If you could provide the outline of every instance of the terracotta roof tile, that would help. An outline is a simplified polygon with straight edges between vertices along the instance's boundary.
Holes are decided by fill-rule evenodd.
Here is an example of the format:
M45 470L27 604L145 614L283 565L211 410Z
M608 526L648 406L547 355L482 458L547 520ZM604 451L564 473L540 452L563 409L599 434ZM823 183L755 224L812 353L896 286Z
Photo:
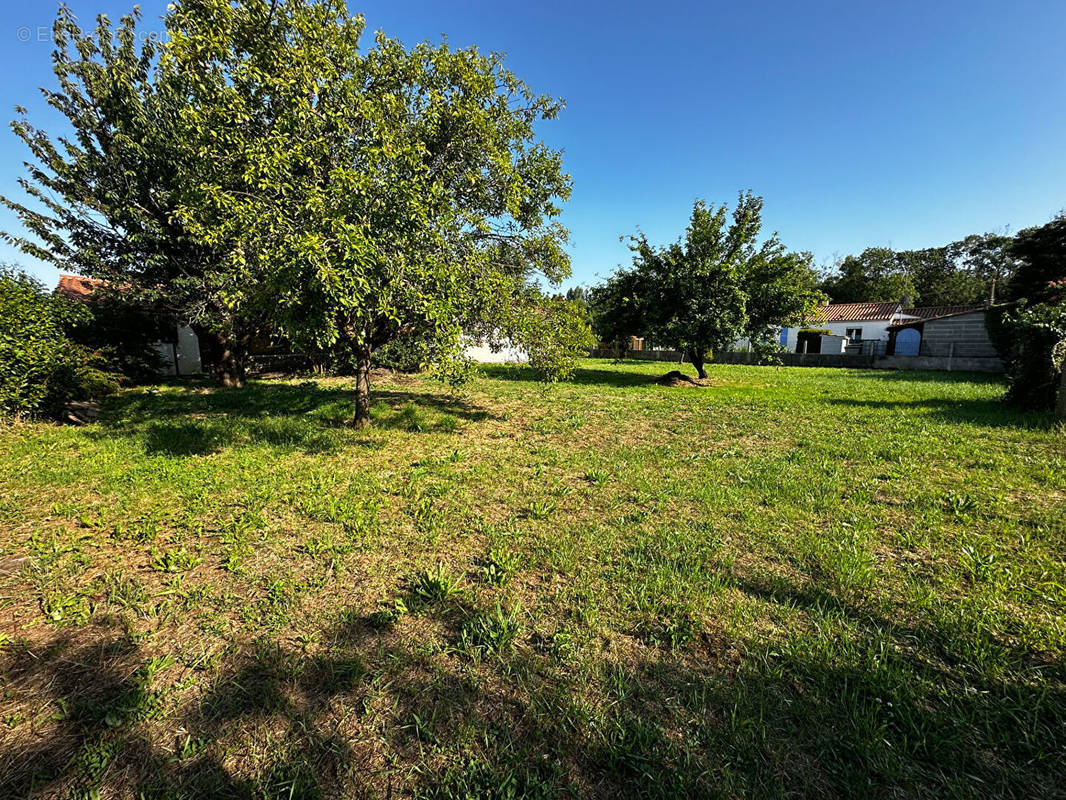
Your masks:
M102 280L88 277L65 274L60 274L59 281L56 291L72 299L81 300L87 299L95 289L105 284Z
M908 316L918 317L923 320L950 315L960 314L984 310L985 305L957 305L953 306L920 307L912 308L906 308L903 313Z
M808 321L813 322L826 322L871 321L892 320L898 315L900 308L900 302L883 302L881 303L866 303L828 304Z

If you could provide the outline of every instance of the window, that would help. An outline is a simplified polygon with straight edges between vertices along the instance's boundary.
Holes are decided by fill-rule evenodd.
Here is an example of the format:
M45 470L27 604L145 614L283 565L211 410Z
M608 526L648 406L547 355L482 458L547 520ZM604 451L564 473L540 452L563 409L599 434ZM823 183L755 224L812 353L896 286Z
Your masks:
M862 328L848 328L846 331L846 335L848 339L852 342L858 342L862 340Z

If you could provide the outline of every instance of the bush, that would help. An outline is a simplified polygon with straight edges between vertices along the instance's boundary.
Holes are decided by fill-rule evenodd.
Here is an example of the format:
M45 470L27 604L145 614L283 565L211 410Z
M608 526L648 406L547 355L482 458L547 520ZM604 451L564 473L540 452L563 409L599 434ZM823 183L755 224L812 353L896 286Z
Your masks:
M63 331L64 316L70 312L47 292L41 283L24 272L9 266L0 266L0 414L20 416L42 413L58 416L69 401L95 399L118 389L117 377L104 357L71 342Z
M130 301L117 293L110 293L105 289L96 289L86 301L73 300L57 295L53 300L67 338L76 344L103 357L108 365L132 381L143 381L157 379L165 362L152 343L165 340L174 332L174 322L164 314Z
M1039 410L1049 410L1054 406L1066 355L1066 298L1057 301L999 310L988 315L987 327L1004 363L1009 383L1006 400L1017 407Z
M1020 407L1039 410L1053 409L1066 355L1066 215L1060 215L1047 224L1019 232L1010 248L1020 264L1009 285L1006 298L1013 306L988 313L986 320L988 331L1004 362L1009 382L1007 402Z

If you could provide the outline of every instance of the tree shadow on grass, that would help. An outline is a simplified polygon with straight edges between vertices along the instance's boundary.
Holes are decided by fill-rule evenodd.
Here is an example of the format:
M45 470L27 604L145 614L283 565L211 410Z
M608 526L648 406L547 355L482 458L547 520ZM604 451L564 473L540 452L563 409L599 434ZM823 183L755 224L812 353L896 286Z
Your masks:
M1058 422L1051 413L1025 411L1012 408L997 400L937 398L889 400L868 400L849 398L827 398L822 401L830 405L845 406L864 410L919 413L944 423L1040 430L1051 430Z
M243 390L214 389L194 384L183 391L126 393L109 400L97 426L88 433L103 438L126 436L140 439L147 453L181 458L208 454L243 445L270 447L285 451L298 451L312 454L331 453L348 446L373 444L364 433L351 429L351 391L344 387L323 387L313 383L291 384L252 382ZM386 388L373 392L373 427L414 432L451 432L462 422L479 422L491 418L491 413L460 398Z
M313 653L266 638L237 647L202 678L204 688L173 709L163 688L178 685L190 673L179 665L147 668L153 662L134 640L92 629L56 634L52 646L32 653L10 648L1 656L7 694L59 712L49 737L7 735L0 744L0 796L22 797L74 788L107 796L258 797L499 797L942 796L980 791L997 796L1053 796L1066 777L1061 711L1066 703L1060 672L1049 673L1043 686L949 670L940 664L939 632L909 630L831 596L803 591L789 584L738 580L735 587L759 600L819 609L829 604L862 624L849 634L854 653L818 638L809 644L731 643L712 631L689 649L643 648L612 656L597 646L586 669L570 671L546 639L528 635L514 650L486 650L464 637L469 621L486 610L466 601L423 606L383 627L357 608L342 613L321 633ZM428 630L440 637L439 647L426 648ZM584 694L591 686L601 701L589 706Z
M608 386L618 388L641 387L654 386L662 375L678 366L672 362L662 362L662 372L650 374L625 370L615 370L580 368L565 382L583 386L590 385ZM533 369L527 366L513 365L481 365L480 370L486 377L496 380L535 383L539 380Z

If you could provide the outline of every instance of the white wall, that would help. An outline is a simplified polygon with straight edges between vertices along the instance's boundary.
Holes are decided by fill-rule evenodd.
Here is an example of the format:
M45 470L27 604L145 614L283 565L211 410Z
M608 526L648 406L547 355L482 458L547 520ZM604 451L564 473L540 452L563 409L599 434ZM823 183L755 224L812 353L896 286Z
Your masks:
M810 323L802 327L820 330L829 330L833 335L846 336L848 329L857 328L862 329L862 340L879 340L887 342L889 338L888 327L893 324L897 324L898 320L891 321L883 320L879 321L861 321L825 323L821 322ZM788 328L788 338L785 349L790 352L795 352L800 327Z
M170 376L198 374L202 372L198 338L191 328L187 325L177 327L177 342L154 342L152 346L160 356L162 361L161 374ZM175 350L177 358L177 365L175 365Z
M509 344L498 352L493 352L489 345L472 342L466 346L464 353L467 358L480 363L523 363L528 362L528 355L523 349Z

